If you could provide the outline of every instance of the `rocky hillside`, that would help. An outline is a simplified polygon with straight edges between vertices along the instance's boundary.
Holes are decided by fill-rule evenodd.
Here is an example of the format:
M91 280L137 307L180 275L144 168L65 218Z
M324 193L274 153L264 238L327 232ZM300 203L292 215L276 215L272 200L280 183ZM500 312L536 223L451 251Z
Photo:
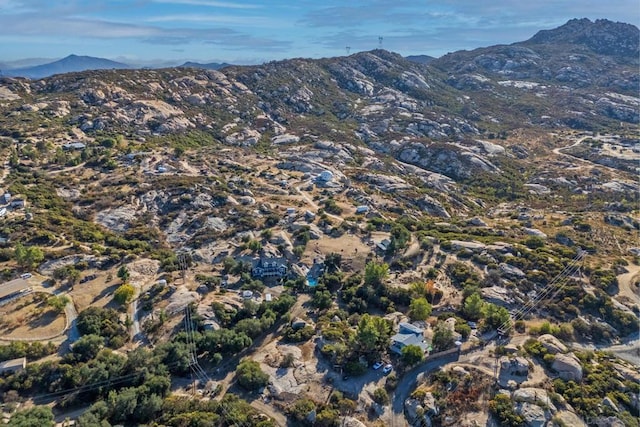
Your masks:
M525 42L449 54L426 65L411 62L395 54L380 50L360 53L345 57L316 60L295 59L250 67L229 67L219 72L177 69L106 71L61 75L38 81L5 78L2 82L2 109L15 116L40 110L40 116L56 115L85 132L171 133L191 128L209 131L222 140L228 137L229 123L233 122L241 133L229 139L237 142L259 140L265 130L272 136L292 131L300 135L306 132L327 133L334 129L344 131L346 138L357 138L371 144L384 141L378 149L391 149L389 141L416 138L446 140L504 132L520 126L571 127L596 129L600 126L620 126L620 121L638 124L638 29L631 25L605 21L574 20L557 29L541 32ZM16 130L25 124L5 121L5 127Z

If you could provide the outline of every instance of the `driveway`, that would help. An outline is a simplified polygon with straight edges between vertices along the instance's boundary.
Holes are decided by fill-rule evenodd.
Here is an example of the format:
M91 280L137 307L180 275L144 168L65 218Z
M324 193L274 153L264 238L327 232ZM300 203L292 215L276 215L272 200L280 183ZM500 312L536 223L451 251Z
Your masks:
M447 364L458 360L460 355L457 352L434 360L427 360L408 371L399 379L398 384L392 398L392 403L390 423L390 427L404 427L409 425L404 414L404 402L409 396L412 390L416 387L419 376L432 372Z

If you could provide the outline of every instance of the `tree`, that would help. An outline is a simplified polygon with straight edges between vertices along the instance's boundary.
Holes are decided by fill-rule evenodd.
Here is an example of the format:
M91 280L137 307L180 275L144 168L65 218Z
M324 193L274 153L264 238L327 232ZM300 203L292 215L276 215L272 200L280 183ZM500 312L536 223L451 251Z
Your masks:
M430 315L432 310L431 306L425 298L418 298L413 300L410 304L409 311L409 317L413 320L420 320L418 321L426 320Z
M339 422L339 414L337 410L331 409L327 407L318 412L316 418L314 426L323 427L333 427L338 426Z
M326 290L322 291L316 291L311 301L312 305L321 310L327 309L327 308L331 307L333 300L330 292Z
M463 312L468 319L476 321L482 317L485 303L481 297L478 293L474 293L465 299L463 308Z
M64 310L66 306L70 301L69 297L62 295L60 296L52 296L47 299L47 304L54 309L57 313L61 313L65 311Z
M104 346L104 338L98 335L90 334L82 337L73 344L72 349L73 353L79 361L85 362L92 359L96 357L99 352Z
M255 391L267 385L269 380L269 375L262 371L258 362L248 359L244 359L239 364L236 371L236 378L240 386L250 391Z
M330 273L340 270L342 261L342 254L333 252L328 254L325 258L325 259L324 263L327 269Z
M14 252L14 256L19 266L25 268L33 268L39 264L44 260L44 252L40 248L33 246L26 247L20 243L17 243Z
M75 268L71 268L68 273L69 284L70 282L71 286L73 286L77 284L78 284L80 276L80 271L76 270Z
M130 276L129 269L124 265L120 267L117 273L117 276L123 281L121 282L126 282Z
M123 305L131 301L135 293L135 289L132 285L125 283L118 288L114 293L114 300L120 304Z
M53 426L54 424L53 420L54 418L51 408L47 406L35 406L35 407L17 412L11 416L8 424L5 425L8 427L40 427Z
M484 329L486 330L499 328L510 321L510 315L507 309L503 307L490 303L486 303L483 308L484 324Z
M290 410L290 415L296 420L300 422L304 421L310 413L316 409L316 405L312 400L308 399L301 399L296 401L292 408Z
M17 243L14 250L14 256L18 265L23 266L26 262L27 257L27 253L26 249L21 243Z
M382 405L383 405L389 402L389 397L387 391L383 388L377 388L373 393L373 400L378 403Z
M443 351L446 350L454 345L453 331L449 329L446 323L439 321L434 329L434 335L433 333L432 343L433 347L439 351Z
M389 267L386 263L380 264L372 261L367 263L365 269L365 276L364 281L366 285L379 286L383 284L384 280L388 277Z
M361 318L356 331L356 341L359 346L362 353L368 353L380 351L388 347L391 333L391 325L386 319L376 316L372 316L368 314L364 314Z
M79 315L77 321L77 328L82 335L95 334L106 338L108 347L117 348L123 345L128 336L127 332L123 326L119 321L119 317L118 312L112 309L107 309L93 306L82 311Z
M423 350L417 345L408 345L402 348L401 352L402 360L406 365L411 366L423 360L424 354Z

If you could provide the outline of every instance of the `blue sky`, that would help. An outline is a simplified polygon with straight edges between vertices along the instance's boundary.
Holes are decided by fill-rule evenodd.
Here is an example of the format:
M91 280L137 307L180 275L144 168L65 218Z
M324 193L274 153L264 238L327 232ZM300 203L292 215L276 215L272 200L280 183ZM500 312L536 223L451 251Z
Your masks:
M322 57L344 55L349 45L351 53L376 48L381 35L383 48L406 55L415 54L441 55L451 51L525 40L539 30L557 27L572 18L605 18L637 25L640 20L640 2L636 0L409 0L84 0L0 0L0 62L27 58L59 58L71 54L98 56L133 63L162 60L170 61L193 60L248 64L294 57Z

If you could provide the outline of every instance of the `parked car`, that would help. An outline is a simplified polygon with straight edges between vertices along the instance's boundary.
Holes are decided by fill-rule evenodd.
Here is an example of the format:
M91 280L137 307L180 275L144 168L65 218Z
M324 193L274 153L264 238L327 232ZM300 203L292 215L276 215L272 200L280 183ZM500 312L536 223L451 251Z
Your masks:
M379 368L383 366L383 363L380 361L377 362L373 364L375 365L372 366L374 370L378 370Z
M386 364L383 369L383 373L386 374L390 373L392 371L393 367L391 364Z
M32 274L30 273L25 273L20 276L21 279L26 279L24 280L31 278L32 276Z

